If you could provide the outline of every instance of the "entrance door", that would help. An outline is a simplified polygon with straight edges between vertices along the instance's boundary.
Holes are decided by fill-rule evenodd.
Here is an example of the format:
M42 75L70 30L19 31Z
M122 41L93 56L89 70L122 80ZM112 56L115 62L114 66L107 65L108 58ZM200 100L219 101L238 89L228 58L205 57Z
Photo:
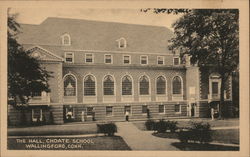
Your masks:
M191 117L194 117L195 115L196 107L196 103L192 103L191 106Z

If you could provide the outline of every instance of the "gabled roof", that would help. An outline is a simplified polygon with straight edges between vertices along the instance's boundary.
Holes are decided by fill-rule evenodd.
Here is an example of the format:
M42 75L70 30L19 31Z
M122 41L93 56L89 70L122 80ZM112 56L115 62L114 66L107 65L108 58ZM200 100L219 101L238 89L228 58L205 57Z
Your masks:
M19 36L19 41L23 44L40 45L57 46L61 46L61 36L66 33L70 35L71 39L71 46L67 46L67 49L90 50L117 51L147 52L154 53L170 53L167 47L168 45L168 40L170 40L173 35L172 31L165 27L130 24L110 22L95 21L74 19L60 18L48 18L39 25L35 25L21 24L22 32ZM121 38L121 37L125 38L127 42L127 47L124 49L119 49L118 44L116 40Z

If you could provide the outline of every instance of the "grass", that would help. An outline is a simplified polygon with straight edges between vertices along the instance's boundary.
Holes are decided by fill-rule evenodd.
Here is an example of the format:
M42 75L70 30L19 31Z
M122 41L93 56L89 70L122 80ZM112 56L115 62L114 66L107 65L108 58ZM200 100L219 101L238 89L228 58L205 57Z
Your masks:
M173 119L173 121L177 121L178 122L177 126L180 127L190 127L191 121L198 122L202 121L204 122L208 122L211 126L212 127L220 127L235 126L239 126L239 119L233 119L217 120L212 121L209 119L197 119L185 120L177 119ZM145 131L147 130L144 124L145 124L145 121L136 121L138 122L133 122L134 125L139 129Z
M108 136L94 136L92 137L63 137L55 138L57 137L48 138L44 137L34 138L17 138L20 139L26 139L26 143L18 143L16 142L16 138L8 138L8 149L13 150L131 150L131 149L120 136L114 136L110 137ZM45 147L41 148L43 146L39 146L39 144L39 142L33 142L27 143L28 139L40 139L43 143L41 144L47 145L46 149ZM68 139L69 142L46 142L45 143L46 139L52 140L55 139ZM27 144L31 144L38 145L38 146L34 147L28 147ZM80 142L78 141L82 141L83 142ZM73 142L76 141L77 141L77 142Z
M183 151L239 151L239 147L237 146L226 146L210 144L206 144L190 143L185 143L175 142L177 143L172 143L172 145L178 148Z
M51 125L37 126L21 128L8 128L8 136L26 136L43 135L69 135L88 134L93 134L97 133L97 128L96 124L74 124L70 125Z

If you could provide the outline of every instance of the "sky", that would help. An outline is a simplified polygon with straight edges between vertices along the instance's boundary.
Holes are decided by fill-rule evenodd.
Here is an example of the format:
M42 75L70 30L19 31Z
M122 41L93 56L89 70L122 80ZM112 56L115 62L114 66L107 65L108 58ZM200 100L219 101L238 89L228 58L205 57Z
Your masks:
M109 9L79 8L37 8L32 7L28 8L11 8L10 12L19 14L17 21L21 23L30 24L39 24L43 21L48 17L59 17L90 20L102 21L117 22L135 24L149 25L164 26L172 30L174 29L170 26L182 15L157 14L150 12L145 13L140 11L140 9Z

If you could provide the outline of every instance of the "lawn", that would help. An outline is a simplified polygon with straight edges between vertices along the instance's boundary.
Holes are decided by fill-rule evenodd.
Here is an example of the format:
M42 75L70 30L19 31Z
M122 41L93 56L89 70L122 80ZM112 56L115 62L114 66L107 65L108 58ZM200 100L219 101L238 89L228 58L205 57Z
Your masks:
M13 150L131 150L130 148L120 136L94 136L92 137L53 137L49 138L43 137L31 138L8 138L8 149ZM26 141L24 142L17 142L17 139L21 141Z
M239 126L239 119L232 119L220 120L216 120L212 121L209 119L195 119L187 120L177 119L173 119L173 121L177 121L178 122L177 126L180 127L188 127L192 126L190 125L192 121L195 122L208 122L211 126L212 127L218 127L235 126ZM146 129L145 124L144 126L145 121L137 121L132 123L134 124L134 125L141 130L146 131Z
M93 134L97 133L97 128L96 124L73 124L69 125L50 125L38 126L18 128L8 128L8 136L27 136L44 135L69 135L88 134Z

